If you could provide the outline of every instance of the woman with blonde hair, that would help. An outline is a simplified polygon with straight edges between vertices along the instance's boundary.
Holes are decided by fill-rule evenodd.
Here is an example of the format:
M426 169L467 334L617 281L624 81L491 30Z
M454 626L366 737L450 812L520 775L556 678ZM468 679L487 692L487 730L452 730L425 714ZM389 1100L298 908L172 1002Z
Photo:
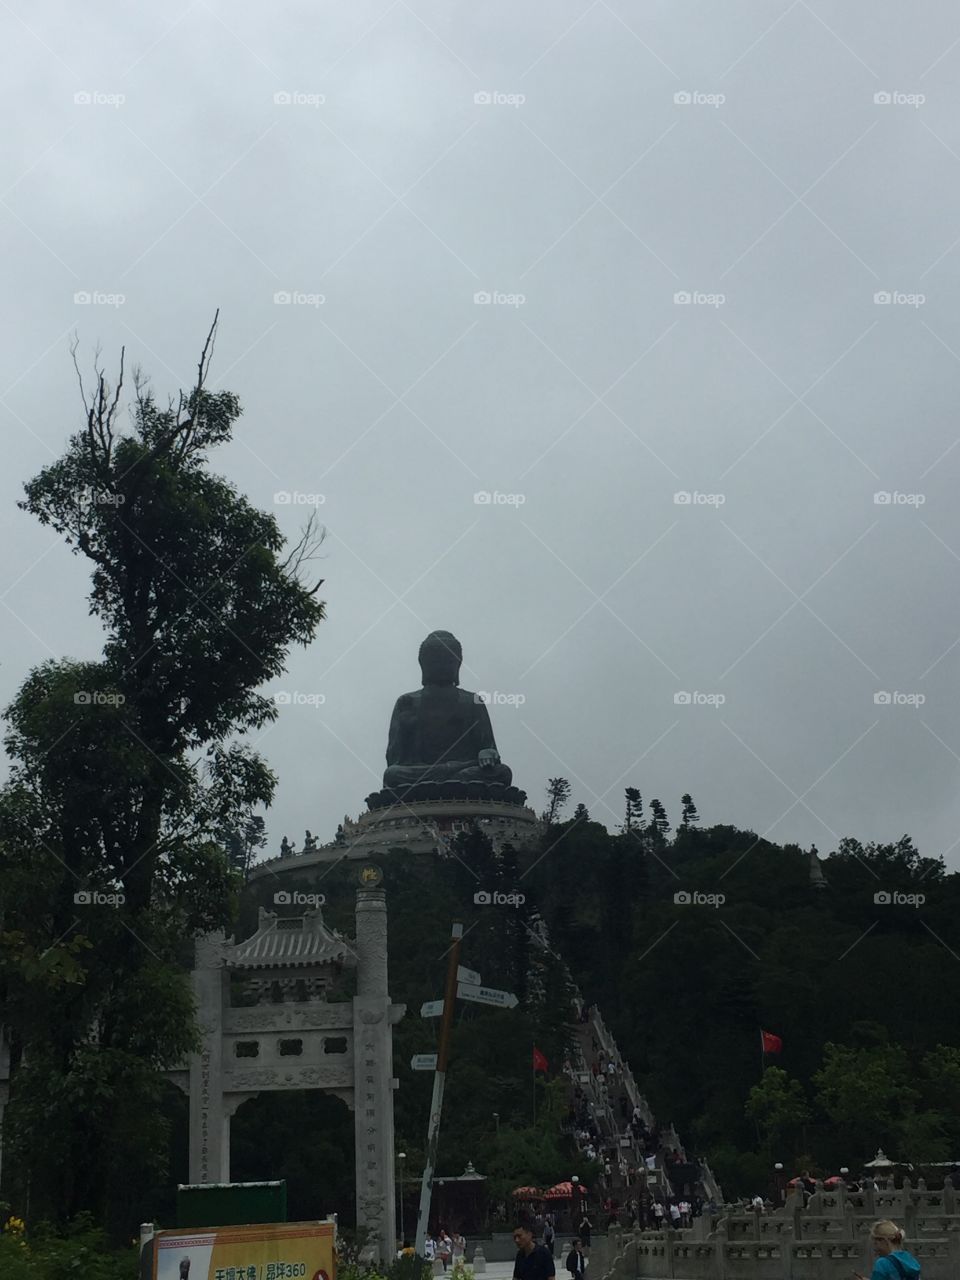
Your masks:
M904 1238L904 1231L890 1220L880 1220L873 1225L870 1235L876 1258L869 1280L918 1280L921 1270L919 1262L913 1255L903 1248ZM856 1280L866 1280L863 1276L855 1272Z

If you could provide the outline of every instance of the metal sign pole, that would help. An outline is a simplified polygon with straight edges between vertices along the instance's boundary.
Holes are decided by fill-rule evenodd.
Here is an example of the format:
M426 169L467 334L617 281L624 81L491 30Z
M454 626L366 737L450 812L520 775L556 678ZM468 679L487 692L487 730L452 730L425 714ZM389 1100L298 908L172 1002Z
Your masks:
M449 1042L457 993L457 974L463 927L462 923L454 922L452 928L452 936L445 990L443 1014L428 1129L426 1160L423 1175L418 1216L415 1248L418 1255L423 1257L427 1231L439 1136L444 1085L449 1051Z

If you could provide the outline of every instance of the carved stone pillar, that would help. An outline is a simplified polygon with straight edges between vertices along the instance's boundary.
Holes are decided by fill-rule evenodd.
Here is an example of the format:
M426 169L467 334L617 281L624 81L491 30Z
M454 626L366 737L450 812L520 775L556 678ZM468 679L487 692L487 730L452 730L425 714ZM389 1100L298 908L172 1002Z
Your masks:
M391 1261L396 1249L391 1006L388 991L387 966L387 918L385 894L381 889L361 889L357 894L356 917L356 946L358 965L357 995L354 999L354 1042L357 1223L368 1228L371 1242L381 1261Z
M224 1116L223 1095L222 1028L224 1004L228 993L228 975L223 962L223 933L216 933L197 940L193 981L201 1043L199 1052L191 1055L189 1068L190 1074L189 1174L191 1183L219 1182L229 1180L229 1128Z

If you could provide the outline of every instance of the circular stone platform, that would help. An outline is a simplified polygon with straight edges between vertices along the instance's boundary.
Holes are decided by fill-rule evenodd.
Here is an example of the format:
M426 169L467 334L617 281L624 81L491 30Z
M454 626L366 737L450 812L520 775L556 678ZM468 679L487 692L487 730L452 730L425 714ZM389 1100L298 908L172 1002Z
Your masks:
M539 835L540 822L533 810L524 805L495 800L444 800L403 803L364 812L357 821L344 821L342 841L329 843L309 852L267 859L250 867L249 880L268 874L274 875L347 859L363 859L374 855L403 850L418 853L436 852L446 854L451 841L475 822L497 848L507 842L519 846Z

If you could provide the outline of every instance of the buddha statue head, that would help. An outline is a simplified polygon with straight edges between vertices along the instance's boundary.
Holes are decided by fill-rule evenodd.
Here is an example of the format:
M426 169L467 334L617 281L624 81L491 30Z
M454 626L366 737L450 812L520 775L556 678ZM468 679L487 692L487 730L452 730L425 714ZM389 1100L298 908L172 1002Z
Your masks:
M462 648L457 638L447 631L434 631L427 636L420 646L418 658L421 669L423 685L456 686L459 682L459 673L462 660Z

